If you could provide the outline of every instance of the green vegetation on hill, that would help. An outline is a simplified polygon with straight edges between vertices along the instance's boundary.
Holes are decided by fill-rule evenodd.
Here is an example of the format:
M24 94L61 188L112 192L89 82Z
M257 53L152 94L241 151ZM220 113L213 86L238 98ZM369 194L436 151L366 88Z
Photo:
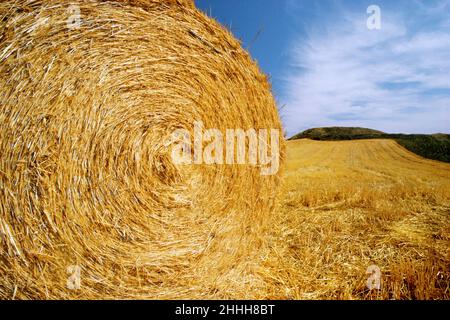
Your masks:
M370 139L384 134L386 134L380 131L365 128L353 127L326 127L322 128L317 128L309 129L305 131L290 138L290 140L295 140L300 139L307 138L315 140L343 140L366 139Z
M367 139L393 139L408 150L426 158L442 161L450 163L450 134L435 134L431 135L417 134L389 134L379 131L365 128L351 127L327 127L325 128L317 128L309 129L292 137L288 140L306 139L319 140L344 140Z

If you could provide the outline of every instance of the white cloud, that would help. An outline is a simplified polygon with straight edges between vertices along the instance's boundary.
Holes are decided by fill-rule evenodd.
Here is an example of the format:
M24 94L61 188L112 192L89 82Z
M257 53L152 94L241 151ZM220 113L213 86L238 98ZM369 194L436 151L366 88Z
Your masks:
M310 127L335 125L348 126L365 126L392 132L421 133L450 132L450 36L447 29L423 30L407 24L406 18L382 11L382 30L367 30L365 16L361 14L344 14L345 18L337 25L330 21L321 32L309 32L308 38L298 37L291 53L291 69L286 76L285 100L286 108L281 112L289 135ZM440 8L440 15L445 19L446 15L442 11L447 5L443 2L430 9Z

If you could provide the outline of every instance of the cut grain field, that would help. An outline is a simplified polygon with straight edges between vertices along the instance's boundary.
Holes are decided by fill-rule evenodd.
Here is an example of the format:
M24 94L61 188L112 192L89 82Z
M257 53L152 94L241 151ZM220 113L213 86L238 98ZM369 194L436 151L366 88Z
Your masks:
M297 140L288 142L288 160L282 190L283 197L275 213L271 239L271 252L268 256L261 272L267 283L267 298L296 299L450 299L450 256L450 164L424 159L408 151L392 140L328 141ZM366 274L368 267L374 265L380 268L381 275L381 290L369 290L366 283L371 274Z
M0 2L0 299L412 299L450 299L449 252L450 164L422 159L390 140L331 142L291 141L286 152L284 139L278 139L283 127L269 79L229 30L196 8L193 0L59 0L8 0ZM231 146L232 157L224 162L221 140L228 132L270 132L270 153L277 170L268 175L262 174L268 145L259 137ZM381 290L367 290L368 266L377 266L381 273ZM446 135L437 135L435 147L421 149L427 154L446 154ZM233 158L248 143L248 163ZM427 145L428 138L413 138L409 148ZM188 155L186 163L175 162L173 149Z

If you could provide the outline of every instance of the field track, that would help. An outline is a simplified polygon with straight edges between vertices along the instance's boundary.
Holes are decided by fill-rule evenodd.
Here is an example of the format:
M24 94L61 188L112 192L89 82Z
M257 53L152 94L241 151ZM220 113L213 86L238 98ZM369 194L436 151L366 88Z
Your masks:
M331 142L325 141L299 140L288 142L288 161L285 173L282 200L274 216L275 221L272 233L272 253L267 259L263 273L268 283L268 297L288 299L421 299L450 298L450 164L424 159L408 151L392 140L367 140ZM366 269L372 265L378 266L381 271L381 290L368 290Z

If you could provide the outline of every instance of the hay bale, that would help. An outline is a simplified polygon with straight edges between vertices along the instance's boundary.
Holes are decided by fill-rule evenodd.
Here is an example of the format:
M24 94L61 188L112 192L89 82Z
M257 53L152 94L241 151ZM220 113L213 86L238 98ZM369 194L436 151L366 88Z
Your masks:
M254 269L263 253L266 222L273 207L280 175L262 176L259 168L251 165L175 165L170 155L170 135L178 129L192 130L193 121L202 121L205 127L223 130L230 128L281 128L276 106L266 78L233 36L215 21L194 8L192 1L127 0L120 1L10 0L0 4L0 298L147 298L254 297L260 285Z

